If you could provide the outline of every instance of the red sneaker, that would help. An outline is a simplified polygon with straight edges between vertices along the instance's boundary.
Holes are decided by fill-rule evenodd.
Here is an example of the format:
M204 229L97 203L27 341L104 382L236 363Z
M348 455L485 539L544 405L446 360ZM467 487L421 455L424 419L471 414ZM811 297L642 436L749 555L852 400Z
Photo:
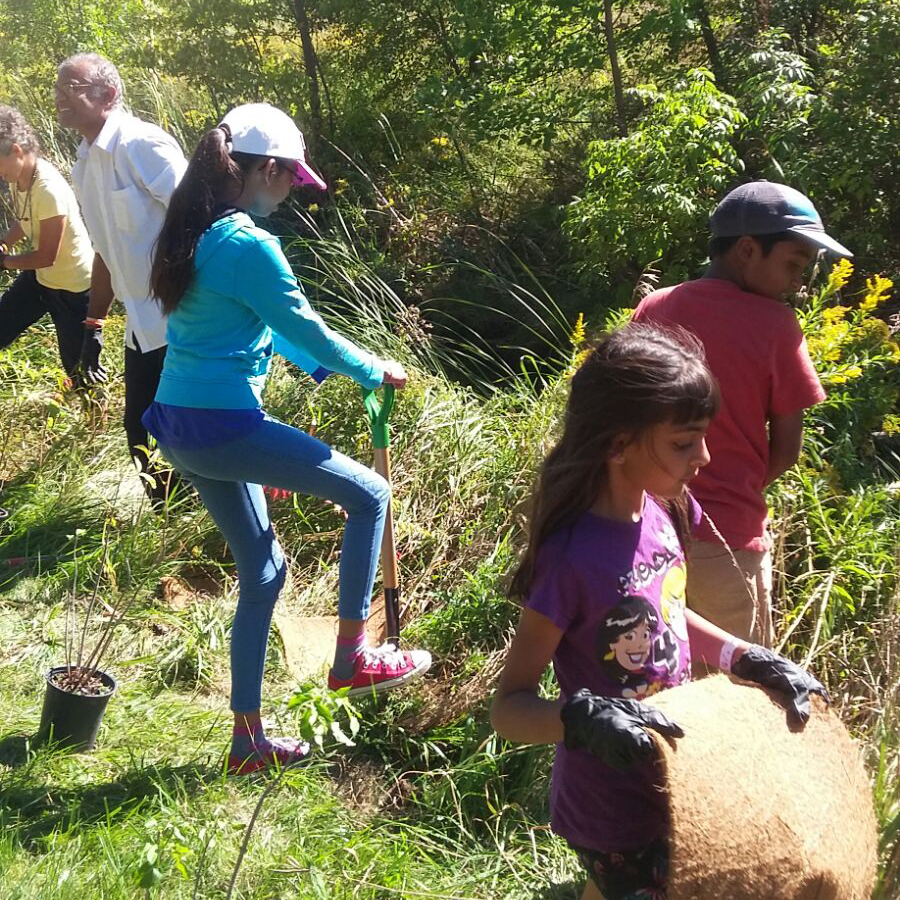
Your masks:
M400 651L394 644L385 644L377 648L366 647L363 651L360 664L353 678L345 680L336 678L331 672L328 677L328 688L334 690L349 687L348 696L353 696L385 692L403 685L428 671L432 662L431 654L424 650Z
M277 737L273 738L264 737L259 741L253 741L251 750L246 755L229 752L227 771L228 775L248 775L270 766L289 766L303 761L309 757L311 748L309 742L288 738Z

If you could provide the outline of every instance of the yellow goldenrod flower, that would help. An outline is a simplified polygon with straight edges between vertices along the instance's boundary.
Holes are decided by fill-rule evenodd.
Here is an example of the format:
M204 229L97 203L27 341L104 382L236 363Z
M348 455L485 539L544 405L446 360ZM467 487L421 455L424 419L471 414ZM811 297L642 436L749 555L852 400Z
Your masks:
M565 372L564 377L568 379L571 378L580 367L590 353L590 348L585 348L576 351L573 355L571 363Z
M859 325L859 329L862 336L877 343L887 342L891 342L891 335L889 327L885 322L878 318L865 317Z
M584 316L582 312L579 312L577 319L572 331L570 338L573 348L577 348L583 344L586 338Z
M439 148L444 148L450 146L450 141L448 137L444 135L440 135L442 136L437 136L431 139L431 144Z
M843 288L847 283L853 272L854 267L850 260L842 257L833 267L830 273L826 289L827 293L833 293Z
M886 299L893 286L892 280L880 275L876 275L866 280L867 292L860 306L860 310L864 312L871 311Z
M820 365L837 363L840 359L846 342L850 335L850 324L842 319L834 322L826 322L818 332L810 335L807 340L808 346L813 359L818 361Z
M837 305L839 306L830 307L823 310L822 316L826 323L834 323L842 320L849 307Z
M839 384L844 384L856 378L860 378L863 373L862 368L857 365L849 365L838 371L826 375L824 379L827 383L834 385Z
M571 378L588 356L591 348L583 346L586 340L586 331L583 313L579 312L578 316L570 336L570 339L573 350L572 360L564 375L565 378Z

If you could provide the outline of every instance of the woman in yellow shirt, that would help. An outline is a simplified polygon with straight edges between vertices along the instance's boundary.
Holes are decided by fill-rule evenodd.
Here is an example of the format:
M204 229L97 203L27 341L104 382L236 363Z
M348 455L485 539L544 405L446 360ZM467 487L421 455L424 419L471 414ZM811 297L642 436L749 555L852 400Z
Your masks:
M72 376L77 368L84 338L93 251L72 188L56 168L41 156L40 143L33 129L19 111L0 105L0 176L9 183L12 223L0 241L0 268L20 271L12 284L0 297L0 348L6 347L47 313L55 324L62 365L67 375ZM30 248L16 254L9 250L24 240L30 242Z

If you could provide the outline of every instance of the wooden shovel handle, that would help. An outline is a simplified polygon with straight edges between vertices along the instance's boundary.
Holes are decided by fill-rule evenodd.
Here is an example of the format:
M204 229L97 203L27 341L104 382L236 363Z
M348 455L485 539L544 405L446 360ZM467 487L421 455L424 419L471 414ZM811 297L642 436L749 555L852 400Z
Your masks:
M384 588L395 588L399 587L399 581L395 542L393 516L390 500L385 521L381 552L382 580ZM391 479L389 450L385 448L375 448L374 455L374 468L390 485Z

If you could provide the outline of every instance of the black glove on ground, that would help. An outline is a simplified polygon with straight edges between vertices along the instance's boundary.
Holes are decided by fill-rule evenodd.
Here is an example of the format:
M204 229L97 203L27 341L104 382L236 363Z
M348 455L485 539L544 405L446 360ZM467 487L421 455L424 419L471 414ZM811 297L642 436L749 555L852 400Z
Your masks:
M564 727L565 746L569 749L584 749L596 756L608 765L618 769L626 769L638 763L652 759L657 755L654 742L645 729L649 727L668 737L683 737L683 730L654 707L646 705L638 701L594 695L588 689L580 689L564 705L560 714Z
M808 721L810 713L809 693L817 693L830 703L826 689L818 680L793 662L759 645L750 645L732 666L731 673L742 679L756 683L786 696L785 708L788 712L789 719L796 723L802 724Z
M103 344L102 329L94 326L85 326L79 363L74 376L80 383L89 386L107 381L107 373L100 361L100 354Z

